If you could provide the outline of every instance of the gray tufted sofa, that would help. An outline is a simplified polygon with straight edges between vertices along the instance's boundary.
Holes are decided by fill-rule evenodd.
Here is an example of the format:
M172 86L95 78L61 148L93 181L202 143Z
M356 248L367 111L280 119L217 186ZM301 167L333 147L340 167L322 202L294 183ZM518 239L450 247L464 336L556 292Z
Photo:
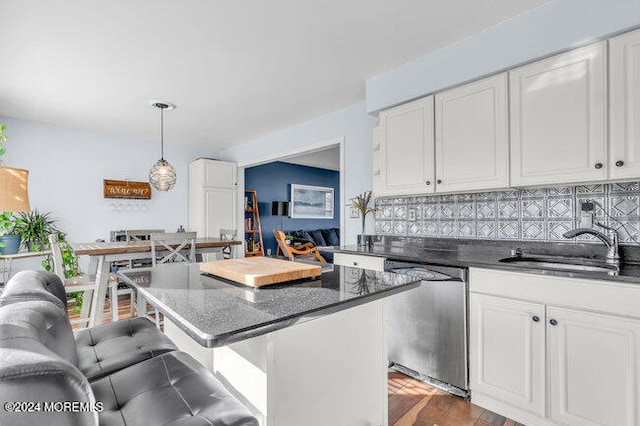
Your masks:
M66 295L61 282L56 275L44 272L23 271L10 280L0 298L0 425L45 425L49 426L98 425L208 425L221 426L258 425L257 420L204 367L187 354L179 351L176 346L149 321L141 317L98 326L73 333L67 314Z

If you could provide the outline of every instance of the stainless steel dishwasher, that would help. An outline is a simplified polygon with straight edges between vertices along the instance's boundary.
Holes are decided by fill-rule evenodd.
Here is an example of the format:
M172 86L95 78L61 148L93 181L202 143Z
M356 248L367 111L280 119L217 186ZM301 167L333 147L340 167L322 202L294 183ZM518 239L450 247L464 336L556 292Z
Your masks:
M467 269L386 260L385 270L422 277L421 287L390 297L387 305L388 335L388 355L390 368L424 381L449 392L465 398L469 397L468 374L468 305Z

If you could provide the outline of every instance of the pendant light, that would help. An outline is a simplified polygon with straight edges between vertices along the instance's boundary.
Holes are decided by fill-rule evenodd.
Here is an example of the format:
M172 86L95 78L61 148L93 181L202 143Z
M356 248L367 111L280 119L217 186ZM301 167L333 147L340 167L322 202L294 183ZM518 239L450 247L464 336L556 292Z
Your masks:
M169 191L174 187L176 180L176 172L173 166L172 166L163 158L163 114L165 109L175 109L175 106L169 104L158 102L151 104L160 110L161 120L161 157L152 167L149 174L149 183L155 188L160 191Z

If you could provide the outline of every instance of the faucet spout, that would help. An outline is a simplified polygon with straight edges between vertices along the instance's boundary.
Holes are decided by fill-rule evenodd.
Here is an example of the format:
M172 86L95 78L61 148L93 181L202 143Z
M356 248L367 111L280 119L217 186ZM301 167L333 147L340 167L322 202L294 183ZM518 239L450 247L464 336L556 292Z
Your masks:
M608 248L612 246L612 241L605 235L601 232L592 228L577 228L567 232L563 234L564 237L569 239L574 238L581 235L588 234L592 235L596 237L602 241Z
M570 239L582 235L587 234L592 235L599 239L607 248L606 262L618 265L620 263L620 259L618 245L618 237L617 232L615 229L599 225L605 229L608 235L606 235L602 232L596 229L590 228L577 228L564 233L563 236Z

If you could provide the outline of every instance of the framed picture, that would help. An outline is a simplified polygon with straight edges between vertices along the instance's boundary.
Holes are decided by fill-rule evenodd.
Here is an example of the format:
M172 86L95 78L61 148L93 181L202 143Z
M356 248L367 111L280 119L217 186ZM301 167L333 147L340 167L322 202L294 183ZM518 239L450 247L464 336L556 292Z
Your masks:
M291 218L296 218L301 219L305 218L324 219L334 219L334 189L332 188L291 184Z

